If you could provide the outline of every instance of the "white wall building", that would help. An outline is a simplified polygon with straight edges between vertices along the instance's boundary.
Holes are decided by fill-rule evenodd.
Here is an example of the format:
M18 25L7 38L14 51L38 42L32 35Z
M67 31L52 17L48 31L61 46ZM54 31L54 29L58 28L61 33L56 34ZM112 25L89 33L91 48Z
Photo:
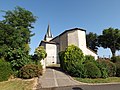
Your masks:
M57 36L53 38L53 36L50 30L50 26L48 24L47 32L45 36L43 41L41 41L40 46L44 46L45 49L47 53L47 56L44 62L45 62L45 65L48 66L55 64L59 64L60 62L58 57L58 53L61 51L64 51L66 48L67 47L70 45L74 45L77 46L83 51L84 55L91 55L95 57L96 60L98 56L94 51L90 50L92 49L87 48L86 43L86 30L80 29L81 28L76 28L64 31L64 32Z

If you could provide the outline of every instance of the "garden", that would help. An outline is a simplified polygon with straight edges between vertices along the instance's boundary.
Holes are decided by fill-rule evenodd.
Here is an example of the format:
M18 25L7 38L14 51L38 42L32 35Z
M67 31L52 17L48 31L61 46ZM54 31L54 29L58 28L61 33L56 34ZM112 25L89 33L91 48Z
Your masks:
M120 76L120 56L115 56L110 59L106 58L98 58L96 61L93 56L87 55L84 56L81 49L76 46L72 45L71 45L67 47L66 50L59 53L60 62L61 68L75 79L82 82L93 83L99 83L116 82L120 82L120 79L118 79Z

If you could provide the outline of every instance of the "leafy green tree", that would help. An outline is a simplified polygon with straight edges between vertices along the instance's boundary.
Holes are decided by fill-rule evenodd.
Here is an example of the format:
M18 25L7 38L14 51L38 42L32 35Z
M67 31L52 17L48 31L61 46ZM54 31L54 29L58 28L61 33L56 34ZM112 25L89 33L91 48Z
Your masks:
M34 58L37 59L35 60L39 62L41 60L45 58L46 58L47 54L43 46L40 46L36 48L34 54Z
M98 41L98 37L96 33L94 33L90 32L90 33L86 35L86 39L87 47L88 47L94 51L97 52L99 46Z
M97 38L99 38L98 42L99 40L99 45L103 47L104 48L110 48L110 49L112 53L113 58L114 57L117 50L120 50L120 30L119 29L109 28L108 29L104 29L102 35L101 35Z
M1 21L0 22L0 56L5 58L6 60L11 62L12 64L12 66L16 66L20 68L20 67L24 65L24 63L27 63L28 61L30 47L29 46L30 41L30 37L34 35L33 33L32 35L31 29L34 28L32 25L36 20L36 18L37 17L33 16L32 12L29 11L25 9L20 7L16 7L14 10L10 11L11 10L5 11L5 15L2 17L5 18Z

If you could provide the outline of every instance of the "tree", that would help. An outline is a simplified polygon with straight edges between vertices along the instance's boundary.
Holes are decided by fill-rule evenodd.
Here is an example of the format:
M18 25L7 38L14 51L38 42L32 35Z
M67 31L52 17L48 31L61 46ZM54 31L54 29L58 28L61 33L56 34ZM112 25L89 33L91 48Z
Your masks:
M88 47L97 53L98 47L99 46L98 41L98 37L96 33L94 33L90 32L90 33L86 35L87 47Z
M120 30L119 29L109 28L108 29L104 29L102 35L101 35L97 38L99 38L98 42L99 40L99 45L103 47L104 48L110 48L110 49L112 53L113 58L114 57L117 50L120 50Z
M24 62L26 63L28 62L29 52L30 48L29 45L30 41L30 37L34 35L33 33L32 35L31 29L34 28L32 25L36 20L36 18L37 17L33 16L32 12L29 11L25 9L20 7L16 7L14 10L10 11L11 10L5 11L4 10L5 14L3 17L4 18L1 22L0 20L0 56L5 58L8 62L9 61L13 64L11 65L20 67L23 66ZM20 63L18 62L21 62L21 65L19 65ZM14 63L12 63L12 62L16 62ZM27 59L27 62L24 61L26 61ZM25 59L26 57L26 60ZM14 65L15 64L17 65Z
M47 54L43 46L40 46L36 48L34 54L35 59L38 61L42 60L42 59L46 58Z

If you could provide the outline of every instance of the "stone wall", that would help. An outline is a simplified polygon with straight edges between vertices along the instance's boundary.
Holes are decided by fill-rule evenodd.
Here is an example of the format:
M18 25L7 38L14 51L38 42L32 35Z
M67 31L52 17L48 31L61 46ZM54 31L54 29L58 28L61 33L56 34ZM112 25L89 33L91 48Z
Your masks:
M70 31L67 33L68 41L67 39L68 43L68 47L70 45L74 45L79 47L78 37L78 33L77 30L73 30L75 31Z
M90 55L94 57L96 61L98 59L98 55L93 52L95 51L93 51L88 48L86 48L86 55Z
M59 39L60 37L59 41L60 40L59 44L60 48L60 51L64 51L68 45L67 37L67 33L63 33L65 34L60 35Z
M47 43L46 46L46 51L47 55L45 63L46 63L46 67L47 66L54 64L57 64L57 48L56 44L51 44Z

